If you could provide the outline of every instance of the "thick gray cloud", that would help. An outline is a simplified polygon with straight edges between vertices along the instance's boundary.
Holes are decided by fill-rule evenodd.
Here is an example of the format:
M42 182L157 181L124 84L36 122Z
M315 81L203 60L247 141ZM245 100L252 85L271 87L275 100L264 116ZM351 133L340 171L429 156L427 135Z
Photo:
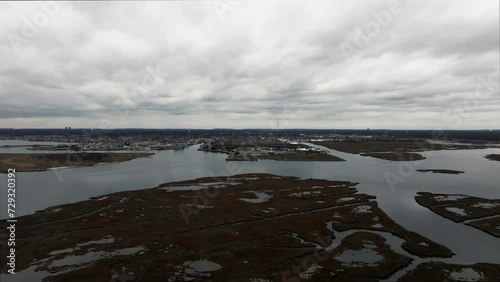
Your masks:
M432 0L418 1L299 1L277 1L124 2L32 3L0 2L0 127L108 127L207 128L222 127L245 128L270 128L279 120L281 128L348 128L467 129L500 128L499 63L499 2L488 0L470 1Z

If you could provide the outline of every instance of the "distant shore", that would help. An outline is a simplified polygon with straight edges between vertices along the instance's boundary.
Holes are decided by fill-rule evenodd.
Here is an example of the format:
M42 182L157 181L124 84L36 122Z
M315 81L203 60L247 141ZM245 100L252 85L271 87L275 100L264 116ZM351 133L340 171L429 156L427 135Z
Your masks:
M410 140L404 141L398 140L400 141L314 141L313 144L319 145L342 152L354 154L392 161L413 161L426 159L424 155L420 154L420 152L436 150L447 150L470 149L484 149L488 147L484 145L446 144L433 143L423 140Z
M488 154L490 155L486 155L485 158L492 161L500 161L500 154Z
M11 168L15 168L17 172L26 172L45 171L51 169L56 169L72 167L91 166L103 163L111 163L128 161L133 159L151 156L154 153L87 153L65 153L43 154L33 154L17 153L0 154L0 172L4 173Z
M430 172L434 173L449 174L461 174L465 172L463 171L454 170L444 169L417 169L417 171L422 172Z
M248 146L234 145L211 147L206 145L199 148L198 151L217 153L223 153L228 155L225 161L253 161L264 160L287 161L344 161L346 160L330 154L323 150L320 150L304 144L269 144L267 145L256 145Z

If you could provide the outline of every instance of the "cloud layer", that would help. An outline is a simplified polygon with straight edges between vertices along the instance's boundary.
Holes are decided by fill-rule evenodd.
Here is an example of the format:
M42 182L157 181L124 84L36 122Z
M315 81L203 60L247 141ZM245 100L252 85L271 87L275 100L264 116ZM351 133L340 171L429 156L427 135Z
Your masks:
M0 127L82 127L215 128L222 127L245 128L314 128L479 129L500 128L499 65L499 2L487 0L471 1L369 1L293 1L282 1L119 2L53 3L0 3Z

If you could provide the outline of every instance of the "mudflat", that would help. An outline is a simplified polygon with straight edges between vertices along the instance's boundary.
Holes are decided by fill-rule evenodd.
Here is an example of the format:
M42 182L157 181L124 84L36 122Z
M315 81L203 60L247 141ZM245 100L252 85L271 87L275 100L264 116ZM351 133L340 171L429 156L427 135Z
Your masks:
M417 203L429 209L443 217L447 218L459 223L464 223L479 229L493 236L500 238L500 200L496 199L488 199L482 198L459 194L437 194L426 192L418 192L416 198Z
M490 160L493 161L500 161L500 154L488 154L490 155L486 155L485 158Z
M52 168L65 167L90 166L100 163L119 162L128 161L137 158L145 157L153 155L152 153L90 153L83 152L79 153L65 153L43 154L26 154L22 153L16 154L0 154L0 172L4 173L9 169L14 167L18 173L19 172L44 171Z
M244 174L227 177L209 177L163 184L155 188L133 191L125 191L92 198L82 202L51 207L37 213L18 218L17 243L21 247L16 254L16 277L41 277L48 281L70 281L75 280L108 281L125 277L138 281L174 281L197 280L224 281L248 281L252 279L266 279L270 281L322 281L333 278L337 281L372 281L389 278L399 270L412 270L411 261L417 258L431 257L437 260L454 255L449 249L397 224L380 209L372 196L358 193L355 187L357 183L316 179L304 179L266 174ZM6 271L5 257L0 257L2 273ZM5 229L0 231L2 245L8 234Z
M354 154L359 154L362 156L366 156L393 161L412 161L426 159L422 154L418 153L433 150L445 150L468 149L486 148L484 145L471 145L449 144L443 144L433 143L421 140L409 140L407 141L316 141L312 143L343 152Z
M401 278L400 281L404 282L439 281L498 281L500 276L500 271L497 264L478 263L471 265L464 265L441 263L421 263L418 267Z
M270 154L249 154L241 153L237 155L231 153L226 160L231 161L259 160L265 160L288 161L346 161L342 159L333 155L328 154L324 152L316 152L318 151L309 152L293 151L295 152L290 152Z
M461 174L465 172L463 171L454 170L444 169L417 169L417 171L422 172L428 172L444 174Z

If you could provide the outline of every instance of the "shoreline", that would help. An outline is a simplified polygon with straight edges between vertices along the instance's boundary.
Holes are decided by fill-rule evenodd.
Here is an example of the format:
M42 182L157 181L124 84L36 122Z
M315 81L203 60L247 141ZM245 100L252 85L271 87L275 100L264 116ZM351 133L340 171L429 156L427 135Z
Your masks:
M51 153L41 154L11 153L0 153L0 174L3 174L9 168L15 168L17 172L38 172L79 167L86 167L114 163L118 163L128 161L139 158L150 157L156 153L72 153ZM74 160L75 156L78 159Z
M370 157L392 161L415 161L427 159L421 152L431 151L450 150L458 150L487 149L491 147L483 145L477 145L434 143L423 140L414 140L412 141L313 141L312 144L318 145L345 153L355 154L365 157Z

